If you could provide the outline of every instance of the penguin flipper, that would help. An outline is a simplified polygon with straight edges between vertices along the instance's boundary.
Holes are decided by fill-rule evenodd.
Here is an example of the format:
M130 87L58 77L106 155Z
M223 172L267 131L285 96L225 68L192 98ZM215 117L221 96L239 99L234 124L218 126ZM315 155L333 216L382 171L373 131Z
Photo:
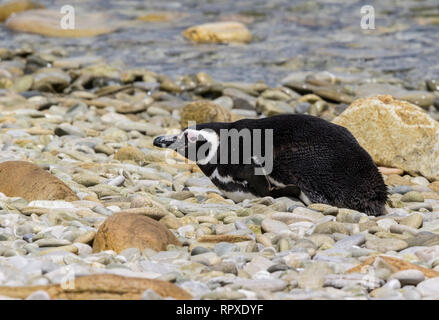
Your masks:
M237 177L248 182L257 195L262 196L270 196L274 198L283 197L300 197L301 191L299 187L293 184L278 186L270 182L270 177L265 171L258 158L252 156L251 164L242 166L244 167L237 173ZM266 173L264 174L256 174L257 167L259 172Z

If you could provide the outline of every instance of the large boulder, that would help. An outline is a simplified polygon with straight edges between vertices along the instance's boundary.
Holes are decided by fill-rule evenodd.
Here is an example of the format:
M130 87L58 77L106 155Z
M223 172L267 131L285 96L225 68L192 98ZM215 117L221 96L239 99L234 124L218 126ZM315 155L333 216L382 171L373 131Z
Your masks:
M14 13L16 13L24 11L38 8L42 8L43 6L33 1L29 0L15 0L13 1L9 1L0 5L0 22L1 22L5 21L8 17Z
M146 290L150 289L154 291L163 298L170 297L179 300L187 300L193 298L186 291L171 283L160 280L130 277L108 274L97 274L93 275L81 276L72 280L72 288L63 288L63 285L57 284L34 286L0 286L0 295L15 298L19 298L24 299L34 292L41 290L47 292L51 299L88 300L101 300L105 299L118 300L138 300L142 298L142 293Z
M118 253L128 248L137 248L141 250L148 248L158 251L164 251L169 244L180 245L176 237L161 223L145 216L133 213L119 212L108 218L104 222L99 228L94 240L93 247L93 251L97 252L105 250L112 250Z
M358 141L369 153L378 165L399 168L413 175L420 174L430 180L439 180L439 123L430 117L419 107L405 101L399 101L388 95L380 95L372 98L363 98L356 100L339 116L333 122L347 128L355 137Z
M38 200L57 200L74 201L79 200L75 193L63 182L59 179L43 169L32 163L23 161L7 161L0 164L0 192L10 197L21 197L29 201Z
M5 25L10 29L21 32L35 33L38 34L51 37L90 37L110 33L116 30L118 26L118 22L115 21L107 15L100 13L83 13L75 15L75 25L73 29L62 29L60 22L65 15L57 10L38 9L34 10L24 11L9 17Z
M191 27L182 32L183 36L192 41L198 43L229 43L233 42L246 43L251 42L252 36L250 32L244 24L237 22L217 22L215 23L208 23Z
M185 106L181 111L181 119L180 123L182 128L187 128L190 121L198 123L196 124L211 122L228 122L232 121L233 117L229 110L216 103L206 100L199 100L186 104Z

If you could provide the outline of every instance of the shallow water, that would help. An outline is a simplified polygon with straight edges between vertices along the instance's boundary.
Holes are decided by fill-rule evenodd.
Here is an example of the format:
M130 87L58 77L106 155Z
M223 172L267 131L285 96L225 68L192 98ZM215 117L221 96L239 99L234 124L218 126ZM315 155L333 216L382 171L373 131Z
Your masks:
M439 0L418 1L410 0L397 1L323 0L312 1L286 0L222 0L200 1L191 0L173 1L150 0L108 1L103 0L61 1L39 0L48 8L59 10L63 4L73 5L77 13L98 11L113 14L122 20L133 20L138 16L153 11L168 11L185 13L185 17L169 22L146 22L123 28L111 34L85 39L71 39L47 38L42 36L11 32L2 24L0 28L0 47L20 47L28 43L39 49L59 47L74 55L83 55L87 54L103 56L110 62L118 62L130 67L141 67L174 76L205 71L217 80L254 82L261 79L271 85L279 84L280 80L290 73L297 71L319 71L326 70L350 73L366 71L367 76L386 77L392 76L401 79L408 88L422 88L425 80L439 78L439 24L425 24L426 19L439 19ZM230 19L232 14L238 14L246 22L254 37L252 43L246 45L192 44L181 36L181 32L188 27L196 24ZM375 30L362 30L360 26L361 16L360 10L363 5L372 5L375 9Z

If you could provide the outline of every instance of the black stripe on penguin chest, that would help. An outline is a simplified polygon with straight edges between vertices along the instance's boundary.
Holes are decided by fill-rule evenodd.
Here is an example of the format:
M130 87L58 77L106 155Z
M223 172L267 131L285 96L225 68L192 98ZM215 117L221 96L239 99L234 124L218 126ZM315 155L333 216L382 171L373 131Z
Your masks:
M211 168L205 173L217 187L233 200L237 199L241 200L246 198L270 196L275 198L284 196L297 197L300 195L300 189L296 186L281 186L273 184L270 178L264 175L256 175L255 172L256 166L252 165L219 165Z
M254 186L255 180L253 176L250 172L249 168L235 165L226 165L228 166L220 165L215 167L208 176L215 185L220 189L229 192L241 191L250 193L255 194L254 190L255 184ZM259 188L265 188L261 184Z

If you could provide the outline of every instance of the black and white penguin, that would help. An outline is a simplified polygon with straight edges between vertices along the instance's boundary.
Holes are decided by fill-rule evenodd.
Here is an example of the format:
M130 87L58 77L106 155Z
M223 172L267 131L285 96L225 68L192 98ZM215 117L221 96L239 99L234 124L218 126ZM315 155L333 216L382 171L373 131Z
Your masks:
M229 198L237 202L247 199L266 196L278 197L283 196L299 197L305 203L324 203L335 206L354 209L375 216L385 214L385 203L387 199L387 188L380 173L369 154L362 148L352 134L345 128L317 117L299 114L289 114L257 119L245 119L230 123L215 122L199 124L185 129L178 135L156 137L154 141L155 146L173 149L190 160L195 161L205 175Z

